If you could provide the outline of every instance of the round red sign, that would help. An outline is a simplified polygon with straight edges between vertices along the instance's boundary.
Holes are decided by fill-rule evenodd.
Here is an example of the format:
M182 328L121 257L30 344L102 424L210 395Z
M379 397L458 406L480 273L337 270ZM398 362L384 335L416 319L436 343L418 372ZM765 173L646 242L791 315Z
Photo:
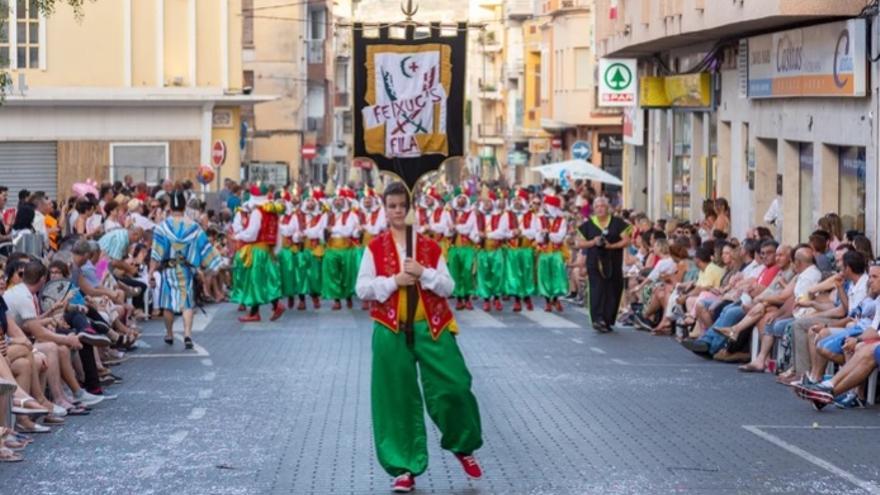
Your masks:
M225 163L227 156L227 148L223 140L216 140L212 146L211 157L212 163L215 167L219 168Z
M315 145L302 145L302 157L305 159L314 159L317 155L317 151Z

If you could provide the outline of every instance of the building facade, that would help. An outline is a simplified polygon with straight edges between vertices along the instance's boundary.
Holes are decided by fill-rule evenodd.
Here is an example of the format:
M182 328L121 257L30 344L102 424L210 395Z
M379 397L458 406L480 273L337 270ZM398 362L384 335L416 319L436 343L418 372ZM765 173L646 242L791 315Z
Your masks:
M807 239L822 214L839 212L845 228L865 232L877 242L877 135L872 122L877 110L875 68L867 59L868 34L865 19L857 18L868 1L806 2L775 0L648 2L597 0L596 42L600 56L638 59L640 106L628 110L624 171L627 206L646 209L651 216L700 219L702 200L724 196L732 205L733 234L740 237L753 225L770 225L786 244Z
M0 115L0 181L14 192L21 188L47 191L52 197L69 195L72 183L91 178L98 181L119 180L129 174L137 181L156 183L166 178L193 179L200 164L210 164L214 156L220 165L218 177L240 177L240 106L270 99L242 93L241 0L121 0L110 2L85 2L81 20L66 6L61 6L47 19L29 2L4 1L10 13L0 34L0 70L7 70L13 83L7 89Z

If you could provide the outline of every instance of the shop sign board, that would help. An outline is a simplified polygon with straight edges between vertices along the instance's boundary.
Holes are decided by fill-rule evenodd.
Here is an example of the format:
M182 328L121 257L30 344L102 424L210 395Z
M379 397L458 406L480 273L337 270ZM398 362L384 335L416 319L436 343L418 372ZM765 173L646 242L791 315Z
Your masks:
M778 32L749 38L748 43L748 98L803 97L865 97L867 89L866 19L859 18Z

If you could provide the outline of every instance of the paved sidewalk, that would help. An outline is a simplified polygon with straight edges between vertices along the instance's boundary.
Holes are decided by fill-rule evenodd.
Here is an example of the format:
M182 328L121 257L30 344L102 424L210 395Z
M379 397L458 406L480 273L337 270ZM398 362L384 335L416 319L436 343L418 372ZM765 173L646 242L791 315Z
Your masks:
M743 375L730 366L701 360L669 340L629 330L601 336L586 328L584 310L571 308L561 315L510 313L466 312L458 316L463 328L459 341L472 372L483 418L485 446L477 453L486 473L484 480L468 482L452 455L439 449L436 429L430 427L431 463L428 472L418 479L418 493L492 494L771 493L880 493L880 409L816 412L766 375ZM183 351L181 341L169 350L161 340L163 332L156 322L147 325L146 345L115 370L126 382L113 388L120 399L97 406L90 417L74 418L27 450L25 464L0 465L0 492L28 494L356 494L389 493L390 480L375 461L371 435L369 398L370 324L364 311L290 312L281 320L241 328L233 305L210 307L210 318L200 317L196 326L197 353Z

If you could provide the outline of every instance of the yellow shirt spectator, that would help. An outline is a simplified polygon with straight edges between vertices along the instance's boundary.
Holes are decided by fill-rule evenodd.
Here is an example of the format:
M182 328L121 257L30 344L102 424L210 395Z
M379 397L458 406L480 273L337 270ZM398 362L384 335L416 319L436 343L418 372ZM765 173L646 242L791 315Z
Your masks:
M712 288L719 288L723 277L725 273L725 269L714 263L709 263L706 267L700 274L696 282L696 286L707 289Z

